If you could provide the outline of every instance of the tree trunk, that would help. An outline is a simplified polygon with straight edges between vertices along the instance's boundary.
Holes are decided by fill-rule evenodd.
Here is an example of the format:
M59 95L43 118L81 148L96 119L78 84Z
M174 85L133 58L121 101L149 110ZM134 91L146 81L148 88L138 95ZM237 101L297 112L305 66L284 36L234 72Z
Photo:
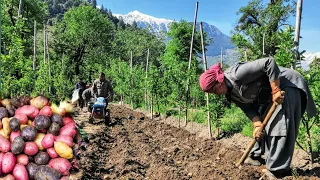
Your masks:
M85 48L86 47L85 44L80 45L77 49L77 52L76 53L73 57L73 61L74 61L76 65L75 66L75 74L78 75L80 74L80 67L82 64L82 57L84 56Z
M20 18L22 10L22 0L20 0L19 5L18 14L18 18Z

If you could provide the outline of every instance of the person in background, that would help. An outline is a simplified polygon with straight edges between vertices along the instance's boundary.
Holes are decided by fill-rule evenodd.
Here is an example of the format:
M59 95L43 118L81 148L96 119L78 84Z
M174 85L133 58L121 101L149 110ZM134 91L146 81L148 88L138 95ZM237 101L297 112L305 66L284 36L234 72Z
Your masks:
M86 87L88 87L83 91L82 96L83 101L84 99L84 107L87 107L88 103L90 100L92 96L92 86L90 82Z
M107 110L108 103L110 98L111 100L113 95L114 94L113 89L110 82L107 79L106 81L105 75L104 73L100 73L99 76L99 78L94 81L92 89L93 93L93 96L97 98L98 97L103 97L105 100L106 104L105 109L107 114L105 117L105 124L108 125L110 124L110 112L108 108Z
M81 109L82 109L84 105L84 101L82 97L82 94L86 87L86 83L83 82L83 78L81 77L80 77L78 82L77 82L75 86L75 90L79 89L79 97L78 104Z
M266 163L266 168L262 171L271 179L277 179L291 174L290 167L295 145L295 141L298 135L300 121L305 111L310 119L317 114L317 110L308 86L304 78L296 71L291 69L278 67L273 57L260 59L246 63L238 63L223 72L219 64L211 66L210 69L201 74L199 81L201 89L208 93L213 93L217 95L226 95L227 99L240 107L245 114L252 122L254 129L253 136L257 141L249 156L245 161L246 164L257 166ZM281 104L275 111L273 117L271 118L263 131L262 126L263 117L268 111L272 103ZM266 156L265 162L261 157L264 153ZM286 91L283 96L281 90Z
M99 78L94 81L92 89L93 95L95 97L104 97L107 103L109 98L112 98L114 92L110 82L107 79L106 81L105 75L104 73L100 73L99 76Z

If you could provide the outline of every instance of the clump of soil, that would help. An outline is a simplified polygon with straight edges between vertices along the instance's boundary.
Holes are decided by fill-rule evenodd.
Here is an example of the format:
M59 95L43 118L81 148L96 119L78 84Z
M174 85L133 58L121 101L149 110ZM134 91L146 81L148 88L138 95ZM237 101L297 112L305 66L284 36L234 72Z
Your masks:
M132 110L124 106L110 104L111 116L111 124L106 127L101 120L96 120L94 124L87 123L89 114L82 112L74 119L78 122L82 122L89 140L81 151L80 156L80 172L71 175L70 179L172 179L259 179L261 176L261 169L264 167L244 166L240 169L233 164L241 157L243 150L235 146L226 146L221 142L210 139L200 138L183 129L171 126L162 122L148 119L143 113ZM297 169L300 179L315 179L320 176L320 169L314 169L308 172ZM285 179L294 179L293 176Z

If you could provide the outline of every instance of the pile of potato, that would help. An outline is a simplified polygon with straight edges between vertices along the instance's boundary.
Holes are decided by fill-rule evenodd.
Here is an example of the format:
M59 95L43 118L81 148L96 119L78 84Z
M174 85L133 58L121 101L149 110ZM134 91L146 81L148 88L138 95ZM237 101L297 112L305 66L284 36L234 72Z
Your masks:
M56 104L51 104L46 97L39 96L32 99L27 97L23 97L1 100L0 107L0 178L7 179L27 180L30 179L68 179L69 171L72 166L71 161L74 156L72 148L74 144L74 140L77 135L76 125L70 114L74 113L74 108L69 102L61 102L59 108Z

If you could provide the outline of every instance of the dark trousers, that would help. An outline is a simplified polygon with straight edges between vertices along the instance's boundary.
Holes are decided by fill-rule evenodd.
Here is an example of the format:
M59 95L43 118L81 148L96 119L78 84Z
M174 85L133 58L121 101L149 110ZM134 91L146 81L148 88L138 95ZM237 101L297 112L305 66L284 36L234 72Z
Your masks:
M83 91L84 90L80 90L79 93L78 106L81 108L83 108L85 103L84 100L81 95L82 95Z
M90 98L85 98L84 101L84 107L88 107L88 103L90 102Z
M266 154L266 166L268 170L273 171L284 171L289 170L294 150L295 141L298 135L299 126L301 118L305 110L304 105L302 100L306 98L304 95L299 89L293 88L285 88L285 98L282 107L278 113L274 115L274 118L270 120L266 127L266 132L267 134L261 142L257 142L251 152L251 157L257 157Z

